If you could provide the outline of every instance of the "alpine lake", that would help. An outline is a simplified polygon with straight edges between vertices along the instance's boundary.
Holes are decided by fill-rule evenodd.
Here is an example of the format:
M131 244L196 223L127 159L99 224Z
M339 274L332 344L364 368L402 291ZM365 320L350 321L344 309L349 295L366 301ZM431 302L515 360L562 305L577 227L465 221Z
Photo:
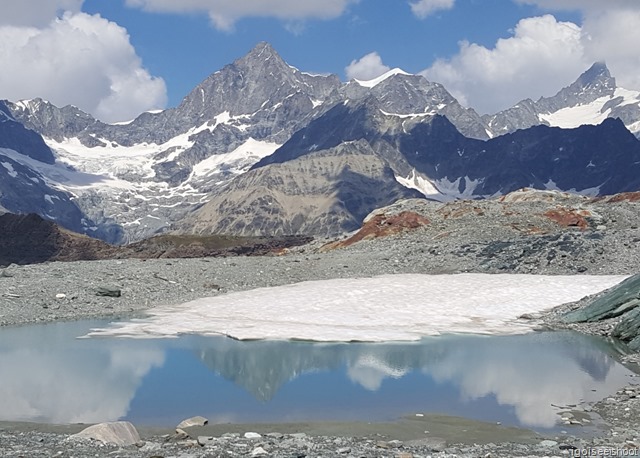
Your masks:
M560 413L572 408L583 409L638 379L633 372L618 362L625 348L613 342L572 332L543 332L509 336L447 335L425 338L417 342L381 343L320 343L293 341L240 341L221 336L184 335L173 339L82 338L92 329L108 326L106 321L75 321L0 329L0 421L20 421L63 424L127 420L139 425L170 427L195 414L208 418L210 423L278 423L338 421L386 422L409 416L442 414L542 431L558 430L564 427Z

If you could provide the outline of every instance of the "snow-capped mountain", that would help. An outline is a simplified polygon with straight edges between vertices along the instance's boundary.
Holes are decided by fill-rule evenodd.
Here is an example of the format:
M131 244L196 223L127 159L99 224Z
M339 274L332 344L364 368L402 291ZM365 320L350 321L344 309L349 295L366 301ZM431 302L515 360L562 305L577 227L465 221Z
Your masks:
M347 100L360 100L373 94L390 114L408 122L438 113L447 115L465 135L487 139L486 127L476 111L463 108L442 86L421 77L394 70L373 81L353 81L342 84L336 75L321 76L304 73L286 63L268 43L260 43L245 56L211 75L189 93L178 107L159 112L144 113L129 123L105 124L72 106L59 108L41 99L7 103L11 116L28 128L42 135L46 143L54 152L54 164L22 163L44 176L53 187L70 196L86 217L84 232L104 237L101 226L120 227L121 231L109 230L108 241L117 243L137 240L165 230L209 199L209 195L281 146L297 131L335 105ZM32 209L45 217L51 216L37 208ZM66 225L77 230L80 224Z
M178 108L144 113L128 123L106 124L72 106L60 108L40 99L5 103L0 111L1 206L12 212L35 212L68 228L116 243L135 241L179 225L189 230L268 234L302 232L321 234L353 229L374 208L404 197L426 196L434 199L475 198L513 190L516 185L582 191L588 193L616 192L625 189L613 170L636 171L629 157L636 148L621 123L611 122L592 131L616 136L605 147L613 150L609 163L595 153L586 154L592 161L583 165L568 142L582 145L592 130L580 129L566 133L542 129L484 142L491 137L525 127L553 123L571 128L599 106L601 120L620 115L627 126L634 127L638 105L633 92L617 89L605 66L596 66L553 98L524 102L504 113L485 118L459 104L441 85L396 69L370 81L341 82L337 76L310 75L287 64L268 43L260 43L248 54L209 76L183 99ZM522 168L529 154L547 169ZM568 116L565 110L578 110L583 117ZM631 176L625 186L635 186L636 180Z
M494 137L540 124L564 128L574 128L583 125L594 125L602 123L606 118L620 118L631 132L640 138L640 91L633 91L617 87L615 80L604 63L596 63L569 86L564 88L552 97L540 98L536 103L530 99L523 100L513 107L494 115L483 116L483 120L487 123L489 131Z

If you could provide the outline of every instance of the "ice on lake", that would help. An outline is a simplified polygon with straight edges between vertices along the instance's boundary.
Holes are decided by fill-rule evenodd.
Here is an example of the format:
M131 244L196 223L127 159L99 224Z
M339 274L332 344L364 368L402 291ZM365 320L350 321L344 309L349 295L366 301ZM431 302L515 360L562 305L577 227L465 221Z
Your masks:
M175 337L182 334L223 335L242 340L254 339L326 341L414 341L426 336L456 333L485 334L518 334L531 331L535 323L517 318L526 313L535 313L600 292L621 282L626 276L595 276L591 275L561 276L501 274L466 274L444 275L403 274L365 278L310 281L281 286L269 287L199 299L178 305L156 307L148 312L149 317L115 324L105 328L93 330L89 335L140 338Z

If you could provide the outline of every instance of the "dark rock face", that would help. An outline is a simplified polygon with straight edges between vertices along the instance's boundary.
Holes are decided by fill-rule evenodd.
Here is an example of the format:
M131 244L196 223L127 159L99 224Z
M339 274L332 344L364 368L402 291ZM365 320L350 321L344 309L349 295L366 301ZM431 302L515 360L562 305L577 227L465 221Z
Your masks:
M39 134L32 130L25 128L25 126L15 120L5 102L0 101L0 148L7 148L34 159L51 165L55 160L52 152Z
M102 242L79 234L75 234L60 229L57 225L34 214L23 215L5 214L0 216L0 265L37 263L52 260L88 260L99 259L101 254L111 256L116 254L117 250Z
M600 295L590 303L584 307L566 314L563 318L566 323L596 322L619 317L619 321L611 333L611 336L626 342L629 348L634 351L640 351L640 274L636 274Z
M640 273L625 280L618 285L612 288L585 307L565 315L564 320L569 323L592 322L620 316L634 309L640 305ZM640 327L635 329L640 332ZM619 335L623 335L622 330Z

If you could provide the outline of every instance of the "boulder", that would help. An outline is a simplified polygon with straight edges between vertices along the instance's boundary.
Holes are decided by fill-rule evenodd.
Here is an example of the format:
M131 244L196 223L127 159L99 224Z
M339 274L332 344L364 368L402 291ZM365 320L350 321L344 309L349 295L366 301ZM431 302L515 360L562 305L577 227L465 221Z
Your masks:
M613 330L611 336L628 343L627 344L629 348L635 351L640 351L640 308L636 308L624 315L621 320Z
M110 422L97 424L89 427L76 434L71 436L72 439L85 439L96 440L108 445L125 446L133 445L140 442L140 436L136 429L130 422L122 421Z
M568 313L562 318L566 323L594 322L620 316L634 309L640 305L640 274L636 274L606 291L586 306L580 309Z

